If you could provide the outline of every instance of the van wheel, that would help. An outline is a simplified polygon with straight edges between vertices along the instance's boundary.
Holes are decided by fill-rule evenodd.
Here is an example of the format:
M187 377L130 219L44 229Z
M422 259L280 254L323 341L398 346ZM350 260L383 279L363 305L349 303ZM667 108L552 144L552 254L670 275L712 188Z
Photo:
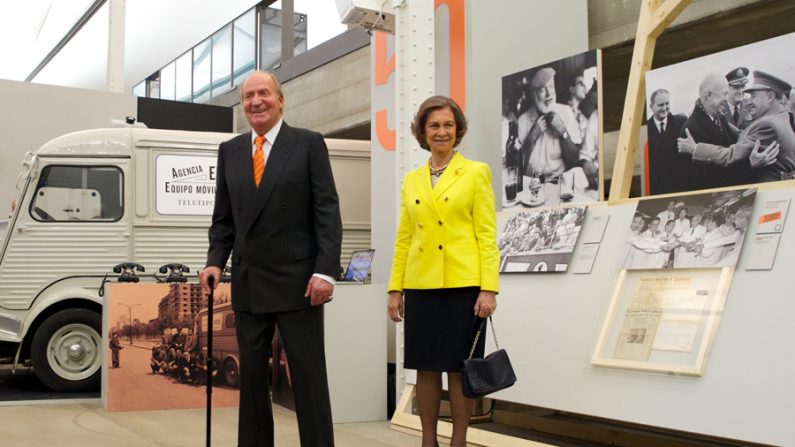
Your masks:
M101 350L100 346L101 314L87 309L68 309L58 312L47 318L34 335L31 348L31 357L36 375L46 386L55 391L67 392L74 391L98 391L100 387Z
M237 364L233 359L230 358L224 361L224 381L227 386L234 387L238 387L239 383L239 372Z

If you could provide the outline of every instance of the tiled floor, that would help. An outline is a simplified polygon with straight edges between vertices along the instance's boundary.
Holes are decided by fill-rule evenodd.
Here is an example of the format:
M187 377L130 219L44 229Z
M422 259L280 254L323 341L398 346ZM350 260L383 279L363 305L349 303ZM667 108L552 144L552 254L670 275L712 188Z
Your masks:
M0 407L0 446L52 447L196 447L205 445L205 410L173 410L138 412L105 412L98 400L76 402L37 404L18 403ZM335 444L341 447L417 447L420 443L419 437L391 430L387 421L379 422L340 424L335 425ZM237 409L233 408L213 409L212 422L212 446L231 447L236 446ZM274 412L277 446L290 447L300 445L294 413L274 405Z

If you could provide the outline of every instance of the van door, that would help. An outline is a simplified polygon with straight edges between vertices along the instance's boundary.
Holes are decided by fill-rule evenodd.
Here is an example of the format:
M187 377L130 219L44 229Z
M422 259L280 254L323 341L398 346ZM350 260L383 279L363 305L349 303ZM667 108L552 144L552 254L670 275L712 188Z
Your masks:
M36 164L36 156L31 152L27 152L22 163L22 169L17 179L16 186L17 193L12 206L11 213L7 220L0 221L0 238L2 241L2 245L0 245L0 263L2 262L9 240L11 233L11 228L14 227L20 208L19 204L22 202L27 190L30 180L30 175Z
M18 206L19 212L14 227L10 229L6 250L0 266L0 306L10 309L28 310L43 289L59 279L86 275L102 276L118 263L129 260L131 255L129 219L125 208L130 194L125 188L125 179L128 175L129 159L73 159L39 158L39 166L29 188L35 187Z

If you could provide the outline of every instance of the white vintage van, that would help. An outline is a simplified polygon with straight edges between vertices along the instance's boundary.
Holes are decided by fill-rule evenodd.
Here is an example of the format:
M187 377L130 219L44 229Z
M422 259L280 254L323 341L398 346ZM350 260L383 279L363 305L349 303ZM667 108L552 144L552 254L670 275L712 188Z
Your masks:
M142 128L116 128L83 131L66 135L51 141L35 152L26 155L17 185L18 194L0 250L0 357L17 364L31 362L36 373L44 384L56 391L99 389L101 357L101 320L102 298L99 292L103 278L120 262L133 262L145 266L147 275L167 263L187 264L193 274L204 265L207 246L207 232L214 201L216 152L220 142L230 138L233 134L157 130Z

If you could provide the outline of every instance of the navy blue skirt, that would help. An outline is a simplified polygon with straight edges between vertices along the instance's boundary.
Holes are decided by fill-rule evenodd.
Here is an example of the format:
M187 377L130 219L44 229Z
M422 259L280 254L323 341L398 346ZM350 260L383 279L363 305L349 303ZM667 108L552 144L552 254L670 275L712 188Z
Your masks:
M404 289L404 367L409 369L444 372L460 372L463 360L469 356L476 331L482 320L474 316L474 307L480 290L479 287L431 289ZM485 331L481 334L473 357L482 357L485 349Z

